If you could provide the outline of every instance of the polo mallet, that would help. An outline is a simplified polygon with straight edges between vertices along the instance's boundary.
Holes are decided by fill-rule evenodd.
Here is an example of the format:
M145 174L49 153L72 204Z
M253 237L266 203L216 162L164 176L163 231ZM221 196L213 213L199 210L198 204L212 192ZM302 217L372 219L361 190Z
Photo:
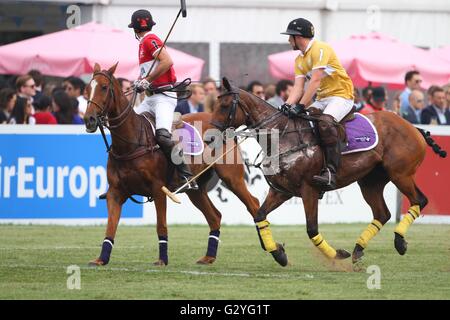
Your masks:
M151 66L145 77L145 78L149 76L154 67L157 60L162 50L165 46L168 39L181 13L183 17L183 18L187 17L187 13L186 2L185 0L180 0L181 4L180 9L168 33L164 41L162 46L155 57Z
M232 151L248 138L246 137L224 153L219 157L212 162L205 168L197 174L190 179L185 183L173 192L170 191L167 187L163 186L161 189L170 199L176 203L181 204L181 202L176 196L177 192L178 193L191 183L191 182L199 177L209 169L216 163L224 157L230 152Z

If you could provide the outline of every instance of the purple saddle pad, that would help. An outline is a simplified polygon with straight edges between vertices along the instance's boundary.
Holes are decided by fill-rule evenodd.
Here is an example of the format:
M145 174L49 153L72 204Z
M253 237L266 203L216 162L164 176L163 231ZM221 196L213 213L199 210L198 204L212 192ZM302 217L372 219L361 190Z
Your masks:
M174 130L173 135L174 139L175 139L181 143L185 155L198 155L202 154L204 150L204 146L202 138L200 134L197 129L193 126L183 121L183 127Z
M369 150L375 148L378 143L378 135L376 129L372 123L368 118L363 115L359 113L355 113L355 119L345 123L346 132L348 141L347 145L342 152L342 154L346 154L351 153Z

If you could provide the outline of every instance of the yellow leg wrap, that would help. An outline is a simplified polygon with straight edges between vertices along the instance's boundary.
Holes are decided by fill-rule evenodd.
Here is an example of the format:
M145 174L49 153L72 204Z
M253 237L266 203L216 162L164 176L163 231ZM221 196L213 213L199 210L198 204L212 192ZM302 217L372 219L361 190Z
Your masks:
M375 219L367 226L367 227L362 233L356 242L358 244L363 248L367 248L368 243L380 230L383 225L382 224L382 223Z
M397 226L395 229L395 232L404 237L412 223L414 222L414 220L420 216L420 209L419 205L413 205L415 206L411 206L408 210L408 213L404 216L402 220Z
M326 240L325 241L320 233L319 234L312 238L311 239L311 240L316 247L326 256L329 258L334 259L336 256L336 250L327 243Z
M271 252L277 250L277 247L272 235L272 233L269 226L271 224L266 220L262 220L264 221L257 222L256 225L259 236L263 246L263 249L269 252Z

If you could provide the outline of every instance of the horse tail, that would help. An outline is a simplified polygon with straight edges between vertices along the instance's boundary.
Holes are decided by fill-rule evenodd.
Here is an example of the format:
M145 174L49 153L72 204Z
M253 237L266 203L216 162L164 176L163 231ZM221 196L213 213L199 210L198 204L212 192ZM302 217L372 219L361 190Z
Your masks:
M424 138L426 142L433 150L433 151L441 157L444 158L447 156L447 152L440 147L431 137L430 132L416 127L420 133L421 133Z

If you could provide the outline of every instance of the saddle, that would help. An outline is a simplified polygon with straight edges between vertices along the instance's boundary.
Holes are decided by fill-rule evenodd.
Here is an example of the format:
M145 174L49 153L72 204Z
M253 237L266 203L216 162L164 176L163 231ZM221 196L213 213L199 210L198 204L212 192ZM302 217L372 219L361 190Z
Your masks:
M346 145L348 141L347 137L345 124L355 119L355 115L356 109L354 105L352 108L343 119L339 122L340 126L337 126L339 138ZM311 116L319 116L324 113L323 112L322 110L312 107L311 107L307 109L309 110ZM319 137L317 130L317 128L315 128L315 132L317 137Z
M184 124L182 120L182 114L178 112L174 112L173 120L172 125L172 130L183 128ZM150 122L154 129L155 127L156 129L156 122L154 114L153 114L149 112L144 112L139 115L143 116L148 122Z
M342 148L342 154L346 154L351 153L370 150L376 147L378 143L378 134L375 127L368 118L357 112L354 106L347 115L342 119L337 127L340 141L343 143ZM315 108L309 108L310 115L315 116L322 114L322 111ZM313 123L316 137L320 138L316 124L317 123Z
M174 112L174 115L172 125L172 135L174 140L180 143L185 155L194 155L194 156L202 154L204 150L204 144L200 132L192 125L182 120L182 115L178 112ZM149 112L143 112L140 116L144 117L145 121L144 121L152 131L154 135L156 131L156 123L155 118L153 114Z

